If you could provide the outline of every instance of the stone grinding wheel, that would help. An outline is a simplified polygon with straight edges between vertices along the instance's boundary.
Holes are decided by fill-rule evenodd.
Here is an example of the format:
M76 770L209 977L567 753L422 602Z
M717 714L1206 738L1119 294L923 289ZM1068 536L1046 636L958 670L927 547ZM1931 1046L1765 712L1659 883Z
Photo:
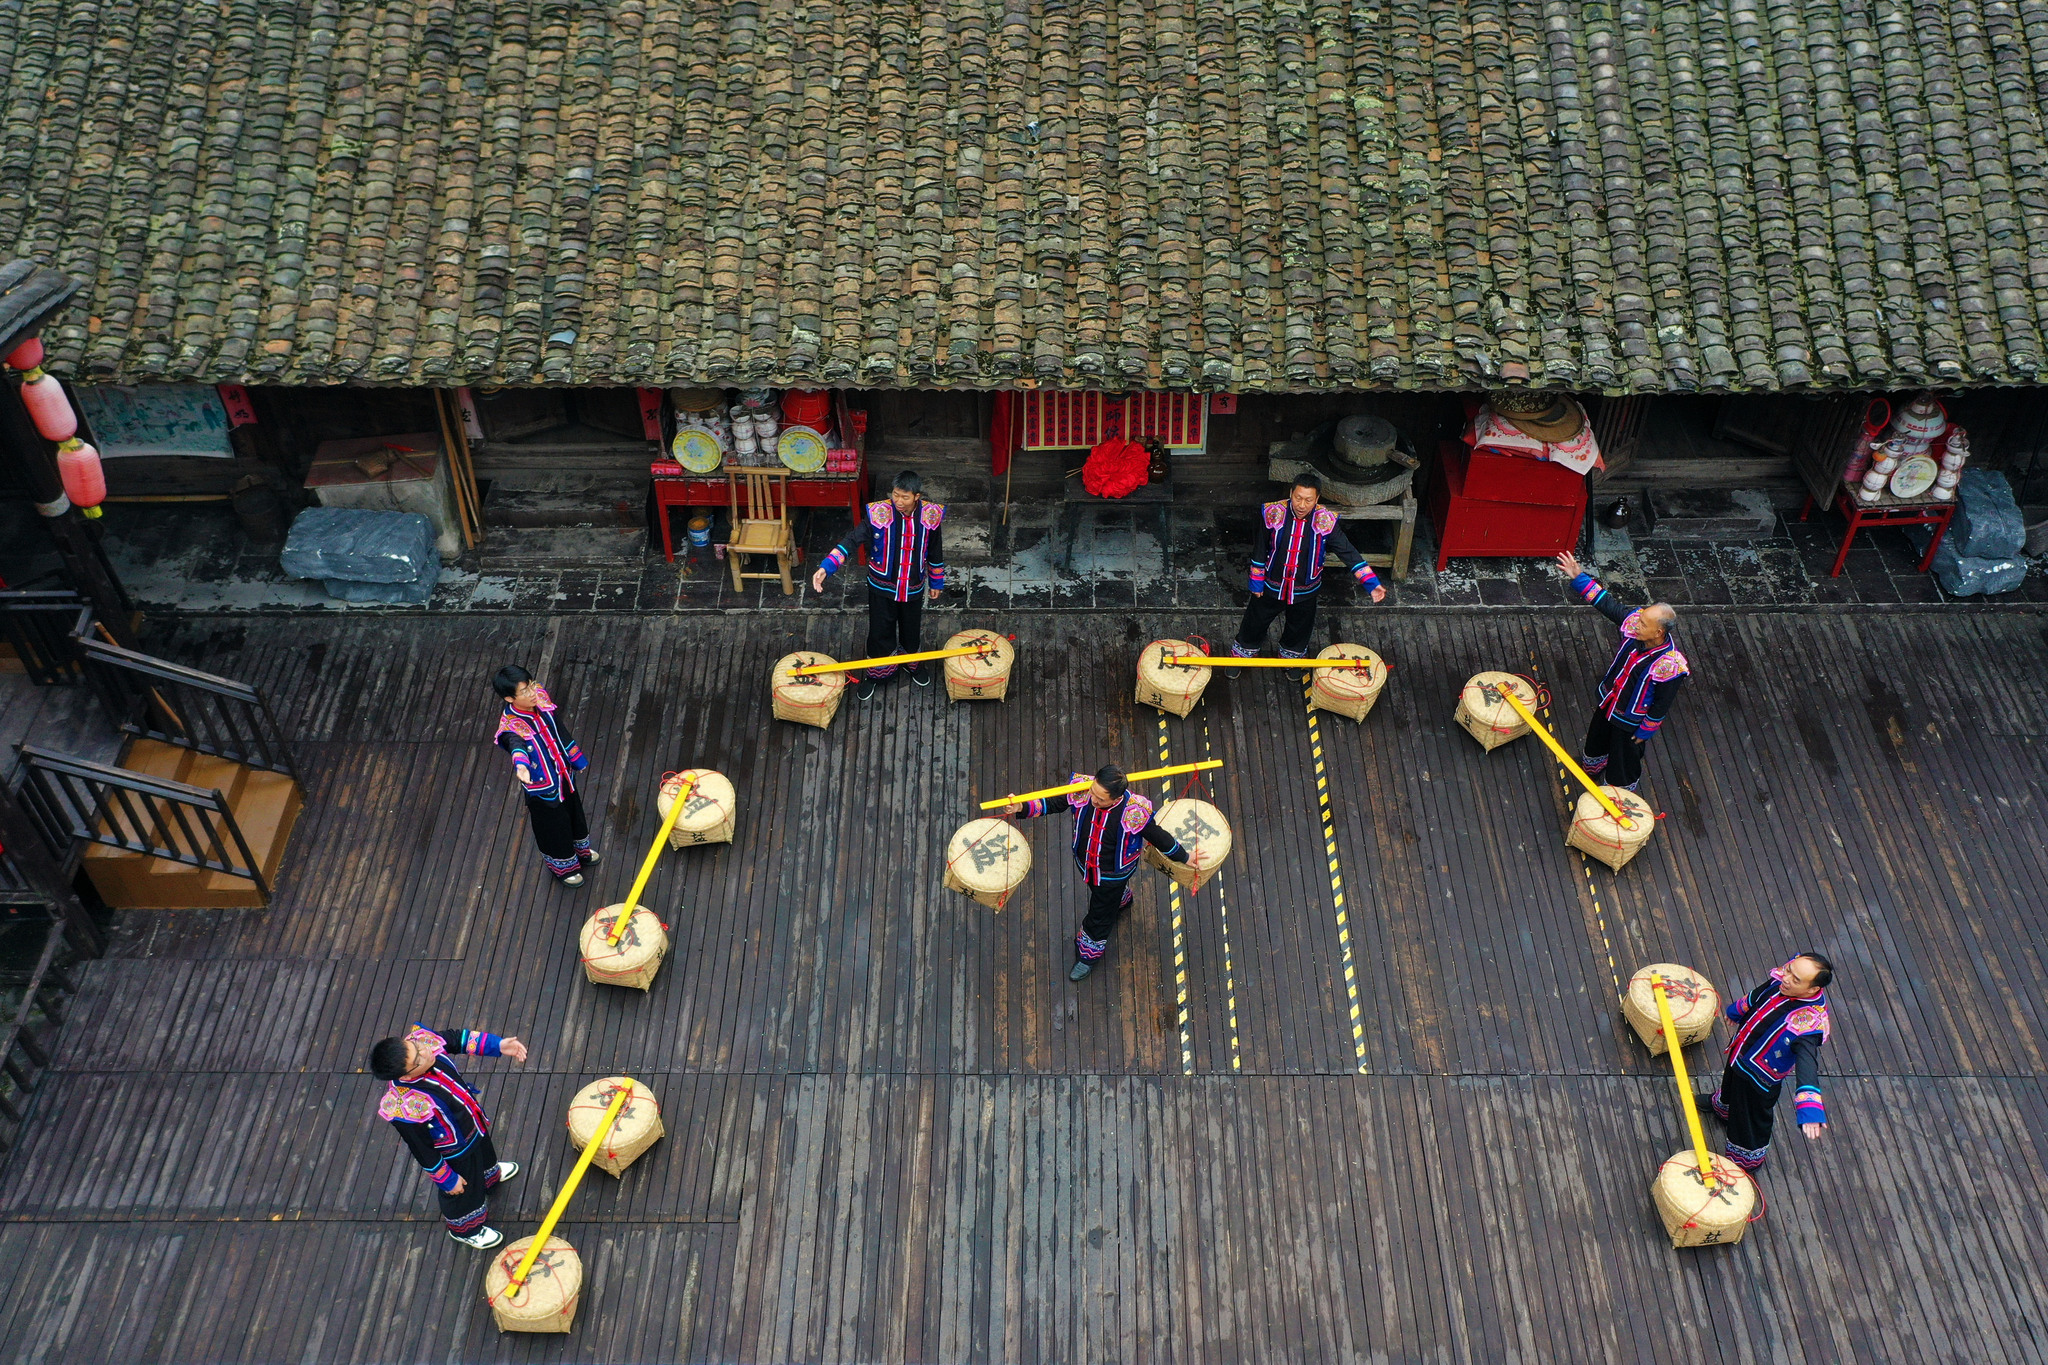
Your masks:
M580 1153L595 1132L620 1089L630 1089L631 1094L594 1157L591 1165L617 1177L665 1134L659 1102L647 1086L629 1077L613 1075L594 1082L579 1091L568 1108L567 1128L570 1145Z
M1214 671L1207 666L1166 664L1162 661L1169 657L1202 655L1204 651L1182 639L1163 639L1150 642L1141 653L1137 666L1136 701L1179 716L1187 716L1199 700Z
M1591 793L1582 791L1577 800L1572 825L1566 839L1567 846L1576 848L1618 871L1636 856L1649 840L1655 828L1654 813L1646 800L1634 793L1621 788L1603 785L1601 789L1632 823L1628 828L1618 824Z
M944 648L977 647L985 653L952 657L944 660L944 676L949 700L1003 700L1015 660L1015 648L1008 639L992 631L976 630L957 633L946 641Z
M1708 1037L1722 1004L1717 991L1704 977L1686 966L1660 962L1636 971L1621 999L1622 1013L1653 1055L1664 1055L1668 1050L1650 978L1652 971L1659 973L1666 983L1666 992L1681 1047Z
M500 1331L566 1333L571 1330L579 1303L583 1274L580 1258L570 1243L551 1235L524 1284L513 1290L510 1280L534 1239L530 1236L500 1247L494 1256L486 1277L485 1293Z
M1155 812L1154 821L1179 840L1192 856L1190 863L1174 862L1147 843L1141 855L1146 863L1191 890L1197 890L1213 878L1231 851L1232 835L1229 823L1217 807L1205 801L1191 798L1177 798L1161 804Z
M1375 651L1361 645L1338 643L1324 649L1316 656L1323 659L1350 658L1365 661L1363 669L1329 668L1311 670L1314 675L1309 688L1311 709L1333 712L1362 722L1375 704L1388 678L1388 667Z
M1340 419L1332 438L1333 446L1340 458L1357 467L1372 468L1383 464L1391 458L1397 439L1395 428L1383 419L1373 414L1358 414Z
M1000 910L1031 869L1032 855L1029 844L1016 827L1003 819L984 817L970 821L954 833L948 843L944 884L947 889L967 894L976 901Z
M668 842L671 849L732 841L736 814L736 791L728 778L714 770L694 768L664 777L657 794L658 815L665 820L673 803L675 794L686 780L690 782L690 793L670 833Z
M593 983L649 990L669 947L668 935L655 913L644 906L636 906L631 921L615 946L608 939L625 905L621 903L604 907L585 921L579 936L580 954L589 980Z
M1759 1195L1753 1178L1722 1153L1708 1154L1714 1183L1710 1189L1700 1177L1696 1152L1689 1149L1673 1155L1660 1169L1652 1184L1653 1200L1675 1248L1739 1243L1755 1215Z
M1500 695L1503 690L1511 690L1533 712L1538 708L1538 698L1534 688L1527 680L1502 671L1484 671L1469 678L1461 692L1454 719L1488 751L1530 732L1530 727Z
M774 718L825 728L829 726L850 683L850 676L844 672L813 674L800 681L796 678L801 668L837 662L828 656L812 651L800 651L779 659L770 674Z

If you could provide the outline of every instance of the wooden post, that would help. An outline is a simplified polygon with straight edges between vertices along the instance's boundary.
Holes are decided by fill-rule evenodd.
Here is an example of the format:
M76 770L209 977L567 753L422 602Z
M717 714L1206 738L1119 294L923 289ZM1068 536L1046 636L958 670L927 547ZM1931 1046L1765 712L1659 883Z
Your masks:
M104 623L122 646L133 646L129 625L132 603L118 581L81 513L69 503L57 473L53 448L36 429L18 394L18 383L10 377L0 398L0 450L19 472L62 557L71 586L91 603L96 619Z

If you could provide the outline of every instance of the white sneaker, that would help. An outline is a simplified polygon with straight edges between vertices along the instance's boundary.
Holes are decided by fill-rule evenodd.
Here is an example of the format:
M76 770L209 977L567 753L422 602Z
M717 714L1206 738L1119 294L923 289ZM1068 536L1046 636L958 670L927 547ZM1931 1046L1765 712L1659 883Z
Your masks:
M503 1184L518 1176L521 1168L518 1163L509 1161L500 1161L496 1167L498 1184Z
M451 1238L462 1244L478 1250L490 1250L504 1241L503 1233L494 1228L487 1226L468 1236L458 1235L450 1231Z
M562 884L568 886L579 886L583 884L585 879L581 873L577 872L562 879Z

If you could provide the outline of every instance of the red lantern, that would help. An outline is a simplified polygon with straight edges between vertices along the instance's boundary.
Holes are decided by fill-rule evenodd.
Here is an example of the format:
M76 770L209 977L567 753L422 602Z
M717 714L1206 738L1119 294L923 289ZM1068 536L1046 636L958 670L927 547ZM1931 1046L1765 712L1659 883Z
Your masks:
M53 376L33 370L20 389L21 400L27 408L38 431L45 439L59 443L75 438L77 430L76 416L60 382Z
M19 371L29 371L38 368L45 358L45 351L40 339L32 337L22 343L5 358L6 365Z
M63 441L57 453L57 465L66 495L89 519L101 516L100 505L106 497L106 484L101 459L95 447L74 437Z

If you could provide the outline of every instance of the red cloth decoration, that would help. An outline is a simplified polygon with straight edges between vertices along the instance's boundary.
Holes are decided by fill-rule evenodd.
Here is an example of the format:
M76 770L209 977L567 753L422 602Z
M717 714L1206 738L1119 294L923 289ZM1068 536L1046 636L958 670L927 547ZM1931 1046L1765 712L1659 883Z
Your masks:
M1107 498L1122 498L1147 483L1150 458L1143 446L1133 441L1112 438L1094 446L1084 464L1082 474L1084 490L1092 495Z

